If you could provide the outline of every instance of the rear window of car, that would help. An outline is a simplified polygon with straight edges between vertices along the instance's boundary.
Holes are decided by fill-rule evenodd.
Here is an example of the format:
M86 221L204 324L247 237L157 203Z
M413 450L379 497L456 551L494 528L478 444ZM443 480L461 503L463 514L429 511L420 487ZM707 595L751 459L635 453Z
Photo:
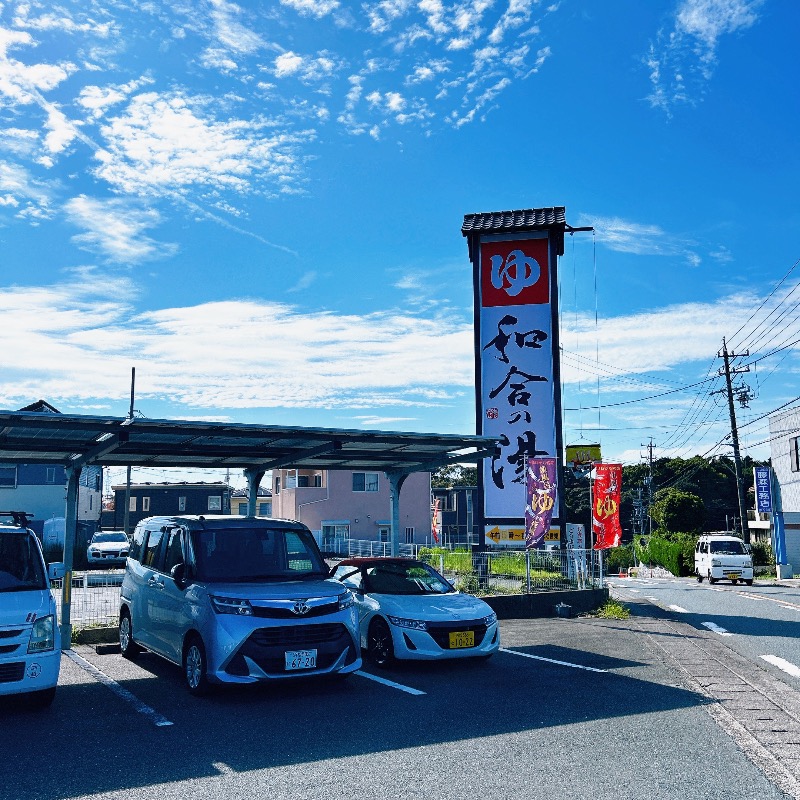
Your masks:
M0 592L9 592L45 589L49 588L38 546L32 535L33 534L15 531L7 532L0 531Z

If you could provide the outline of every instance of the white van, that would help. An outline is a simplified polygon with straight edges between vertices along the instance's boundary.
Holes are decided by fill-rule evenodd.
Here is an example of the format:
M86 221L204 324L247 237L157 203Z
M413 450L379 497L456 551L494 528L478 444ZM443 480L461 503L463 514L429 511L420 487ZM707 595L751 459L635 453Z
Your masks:
M22 695L32 706L43 708L51 704L55 694L60 669L61 645L55 603L50 590L50 581L40 545L34 533L26 527L27 521L24 515L13 512L0 512L0 517L11 518L10 524L0 524L0 695ZM54 578L63 576L63 564L52 564L50 573Z
M705 534L699 538L695 548L695 574L699 583L706 577L712 584L719 580L729 580L734 584L741 580L748 585L753 584L753 562L749 546L737 537L727 534Z

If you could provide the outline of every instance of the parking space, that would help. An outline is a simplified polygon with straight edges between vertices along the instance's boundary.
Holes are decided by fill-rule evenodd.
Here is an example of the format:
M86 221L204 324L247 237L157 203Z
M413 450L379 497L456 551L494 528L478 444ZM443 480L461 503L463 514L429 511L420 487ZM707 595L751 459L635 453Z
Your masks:
M537 787L534 796L585 797L587 780L615 787L619 765L597 756L598 748L625 752L626 768L656 787L648 797L674 797L674 790L659 784L661 766L653 764L653 752L668 752L676 774L689 773L700 746L713 746L721 758L686 797L715 797L713 781L730 780L731 763L743 796L780 797L702 710L704 698L681 687L642 641L641 635L624 623L587 619L550 619L501 622L504 649L488 661L410 663L379 671L369 666L345 680L295 680L278 684L222 689L202 700L187 695L178 668L146 652L134 663L115 653L78 645L73 658L64 657L58 694L51 710L39 715L3 706L0 721L14 725L15 737L4 748L16 799L102 796L110 798L179 797L240 798L267 795L278 798L384 797L390 786L393 797L507 797L510 790ZM51 766L44 775L34 766L44 751Z

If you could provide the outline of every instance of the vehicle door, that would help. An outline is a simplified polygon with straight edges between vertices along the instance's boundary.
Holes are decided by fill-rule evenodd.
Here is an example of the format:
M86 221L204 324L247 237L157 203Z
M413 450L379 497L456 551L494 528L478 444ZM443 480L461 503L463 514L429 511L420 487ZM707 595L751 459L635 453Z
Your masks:
M141 575L139 589L139 621L134 620L134 629L136 637L145 647L159 653L163 652L157 633L159 623L160 607L159 598L165 587L165 583L162 568L166 538L164 529L152 529L147 532L141 559Z
M333 577L340 581L350 590L353 595L358 612L359 622L361 627L376 610L376 603L366 596L364 592L364 583L361 568L350 565L350 566L339 566L334 573Z
M185 530L180 527L174 527L165 532L163 547L163 557L159 563L152 594L152 634L157 641L160 652L172 660L180 662L182 654L183 639L190 622L190 616L186 594L186 583L177 584L171 574L174 567L186 563Z
M697 568L701 575L707 575L710 569L709 554L709 545L708 541L701 541L698 546L697 563Z

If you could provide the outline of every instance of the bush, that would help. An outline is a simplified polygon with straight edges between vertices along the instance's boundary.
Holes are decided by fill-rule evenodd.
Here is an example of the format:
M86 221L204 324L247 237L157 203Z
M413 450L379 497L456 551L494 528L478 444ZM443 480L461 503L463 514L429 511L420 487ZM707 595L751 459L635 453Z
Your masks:
M771 567L775 567L775 557L770 542L759 542L751 543L752 554L754 566Z
M646 540L646 545L639 550L639 555L642 562L663 567L676 576L686 576L694 574L694 550L697 539L696 535L692 533L670 533L659 529Z
M603 555L605 568L609 573L621 571L633 566L637 566L633 550L633 545L625 545L605 550Z

